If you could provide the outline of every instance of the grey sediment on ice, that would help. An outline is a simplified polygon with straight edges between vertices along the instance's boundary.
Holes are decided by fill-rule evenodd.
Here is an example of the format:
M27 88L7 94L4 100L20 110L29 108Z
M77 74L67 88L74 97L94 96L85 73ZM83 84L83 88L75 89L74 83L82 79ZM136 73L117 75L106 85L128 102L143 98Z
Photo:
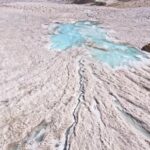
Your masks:
M45 134L48 123L44 122L46 121L44 119L42 122L33 129L32 130L31 132L27 134L24 138L17 142L9 144L7 147L8 150L22 150L24 148L25 150L25 144L29 144L31 146L30 149L34 149L32 148L33 144L35 149L36 147L39 143L43 141Z
M141 121L133 116L127 112L126 111L125 107L124 109L120 102L118 98L114 94L110 92L110 96L111 94L114 99L114 103L116 107L121 113L122 117L128 122L126 123L129 123L142 134L148 138L150 138L150 131L144 128L146 127L143 126L144 122Z

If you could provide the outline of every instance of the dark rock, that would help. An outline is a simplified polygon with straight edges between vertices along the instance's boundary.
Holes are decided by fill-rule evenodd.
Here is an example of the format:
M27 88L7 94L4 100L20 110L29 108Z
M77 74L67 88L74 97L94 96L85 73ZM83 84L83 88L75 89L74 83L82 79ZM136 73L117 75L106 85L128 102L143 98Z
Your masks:
M48 1L57 3L61 3L72 4L83 4L91 2L94 2L94 0L48 0Z
M78 4L83 4L88 3L94 1L92 0L74 0L73 3Z
M85 4L90 3L92 5L103 6L107 4L105 0L47 0L47 1L56 3L60 3L61 5L61 3L70 4Z
M92 5L103 6L104 6L108 3L104 2L97 2L99 1L93 3L95 4Z
M143 47L142 48L143 51L150 52L150 43L148 44Z

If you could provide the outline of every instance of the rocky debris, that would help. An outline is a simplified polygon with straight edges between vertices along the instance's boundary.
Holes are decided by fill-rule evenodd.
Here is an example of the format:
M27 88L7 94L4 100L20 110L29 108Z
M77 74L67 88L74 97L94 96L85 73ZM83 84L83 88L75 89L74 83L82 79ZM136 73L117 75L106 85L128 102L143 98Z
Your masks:
M115 3L116 2L118 1L116 0L74 0L73 3L79 4L88 3L92 3L92 5L103 6Z
M73 3L78 4L82 4L86 3L93 2L93 0L74 0Z
M148 44L143 47L142 48L143 51L150 52L150 43Z
M129 8L138 7L145 7L150 6L150 1L148 0L116 0L118 1L109 5L113 7L124 8L128 8L131 7Z
M73 4L83 4L95 1L93 0L46 0L50 2L60 3Z
M111 4L118 1L116 0L49 0L47 1L54 2L58 3L58 2L62 3L66 3L81 4L92 3L92 5L103 6L109 4Z
M100 6L109 5L117 2L117 0L94 0L94 4Z
M102 6L106 5L107 4L105 0L95 0L93 5Z

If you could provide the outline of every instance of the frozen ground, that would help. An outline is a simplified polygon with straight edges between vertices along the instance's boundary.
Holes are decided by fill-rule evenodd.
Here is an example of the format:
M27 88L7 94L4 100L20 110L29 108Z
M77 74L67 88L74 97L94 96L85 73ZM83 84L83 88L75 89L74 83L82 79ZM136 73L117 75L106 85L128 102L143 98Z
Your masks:
M115 42L127 43L139 49L145 44L150 41L150 8L145 7L130 9L120 9L100 7L95 7L71 5L62 5L47 3L20 3L12 3L0 5L0 149L3 150L96 150L150 150L150 64L149 60L134 64L128 67L123 67L115 70L90 56L88 50L82 47L75 47L60 52L49 49L50 40L49 35L53 32L55 27L49 26L58 23L71 23L86 20L99 22L103 28L107 31L109 39Z

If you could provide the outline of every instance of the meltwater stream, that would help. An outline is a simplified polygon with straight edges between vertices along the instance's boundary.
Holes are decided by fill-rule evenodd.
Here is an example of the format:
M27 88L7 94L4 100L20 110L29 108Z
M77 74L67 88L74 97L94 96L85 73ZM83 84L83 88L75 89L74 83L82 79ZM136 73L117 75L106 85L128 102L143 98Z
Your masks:
M135 48L128 45L117 43L114 42L109 39L106 32L104 28L100 27L100 25L95 22L85 21L79 21L81 22L60 24L59 23L55 29L55 33L51 35L50 36L51 43L49 48L58 51L64 51L73 47L83 47L87 49L90 52L91 56L104 63L114 68L117 67L127 65L134 61L139 61L143 58L145 57L143 53Z

